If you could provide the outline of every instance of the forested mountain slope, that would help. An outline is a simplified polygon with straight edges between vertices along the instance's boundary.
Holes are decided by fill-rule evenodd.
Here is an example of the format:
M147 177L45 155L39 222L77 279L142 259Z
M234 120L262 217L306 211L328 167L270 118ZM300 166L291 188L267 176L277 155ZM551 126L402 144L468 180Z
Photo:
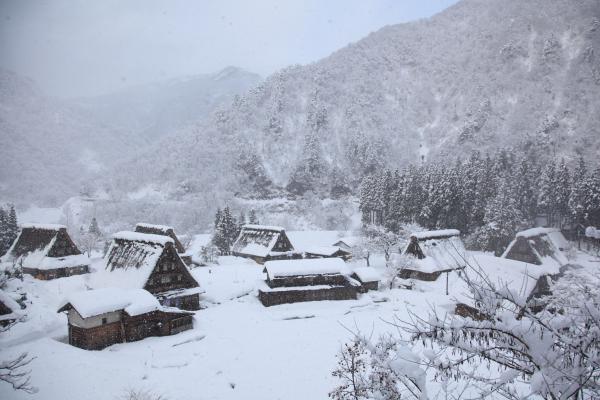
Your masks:
M170 188L183 185L193 192L225 187L238 194L259 196L267 194L264 188L277 187L299 194L315 188L324 194L333 188L332 182L347 182L352 189L361 177L385 165L392 167L449 156L460 156L477 147L484 150L508 146L535 147L548 156L565 155L570 162L578 152L589 157L599 154L600 133L600 3L595 0L464 0L430 19L386 27L314 64L290 67L269 77L264 83L202 123L128 164L130 170L142 171L133 179L124 178L121 183L125 188L154 183ZM155 163L150 155L160 152L162 163Z
M260 76L233 67L229 67L219 72L137 87L121 92L92 98L61 100L47 96L40 92L34 82L9 71L0 70L0 157L2 164L0 171L0 200L11 201L24 205L30 202L49 205L60 204L86 187L91 190L101 187L97 182L110 180L113 174L112 168L185 126L203 118L223 102L229 102L236 94L244 92L260 80ZM117 176L128 171L116 171Z

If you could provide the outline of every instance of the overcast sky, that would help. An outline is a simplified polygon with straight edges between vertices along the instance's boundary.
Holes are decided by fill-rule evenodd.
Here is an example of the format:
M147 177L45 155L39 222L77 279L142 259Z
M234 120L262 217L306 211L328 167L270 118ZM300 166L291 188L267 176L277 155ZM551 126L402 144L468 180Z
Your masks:
M34 79L47 94L64 97L92 95L110 92L127 86L183 76L217 71L229 65L238 66L265 76L289 64L305 64L319 59L383 26L427 17L446 8L457 0L199 0L195 1L173 0L164 1L146 0L129 1L121 0L54 0L50 1L0 0L0 67L9 69Z

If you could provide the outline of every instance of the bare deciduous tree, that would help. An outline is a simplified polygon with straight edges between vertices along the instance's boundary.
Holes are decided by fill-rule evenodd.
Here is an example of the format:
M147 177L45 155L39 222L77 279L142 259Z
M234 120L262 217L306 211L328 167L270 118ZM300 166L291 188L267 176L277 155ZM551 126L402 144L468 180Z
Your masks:
M397 350L405 343L422 344L425 348L418 360L411 360L414 369L434 371L434 379L445 383L453 381L479 398L498 397L514 400L535 396L550 400L574 399L579 400L600 398L600 273L580 269L565 272L552 287L552 294L535 299L515 287L502 282L493 282L480 270L470 267L471 272L463 275L472 293L472 300L478 317L461 316L452 314L441 315L434 310L427 316L410 313L406 320L396 319L392 324L399 329L400 336L377 344L393 351L370 350L370 367L376 365L391 377L385 387L391 389L386 393L378 391L380 399L399 399L393 389L406 390L409 383L414 383L413 398L425 398L425 382L406 379L413 373L404 367L411 356L398 357ZM452 394L451 398L459 398L463 392Z
M31 371L25 368L34 360L34 357L30 357L26 351L15 358L5 361L0 361L0 381L4 381L11 385L14 390L20 390L29 393L36 393L37 389L31 385L30 372Z

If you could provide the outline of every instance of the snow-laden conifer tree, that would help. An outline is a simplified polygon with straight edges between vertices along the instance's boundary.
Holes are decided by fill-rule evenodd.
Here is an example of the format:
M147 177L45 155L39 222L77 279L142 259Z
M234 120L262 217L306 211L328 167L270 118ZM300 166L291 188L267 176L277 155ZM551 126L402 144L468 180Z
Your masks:
M549 224L552 225L554 220L556 209L556 200L555 192L557 184L556 183L556 166L552 163L548 163L541 173L540 184L538 198L538 207L539 211L547 215Z
M250 224L257 225L260 223L256 214L256 213L255 209L251 209L249 213L248 222Z

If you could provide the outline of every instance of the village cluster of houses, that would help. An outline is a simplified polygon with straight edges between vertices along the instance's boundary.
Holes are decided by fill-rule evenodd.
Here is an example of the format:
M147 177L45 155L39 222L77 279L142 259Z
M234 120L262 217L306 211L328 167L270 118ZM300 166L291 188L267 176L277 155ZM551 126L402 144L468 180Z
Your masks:
M172 335L193 327L193 312L200 308L201 287L190 272L191 255L187 253L171 227L139 223L134 230L115 233L103 260L103 267L90 276L90 285L96 289L72 294L63 301L57 312L67 312L70 344L85 349L101 349L112 344L139 340L146 337ZM264 306L307 301L356 299L360 293L378 289L381 279L377 269L370 267L349 269L345 262L351 259L355 238L344 238L331 245L299 250L295 249L282 226L245 225L232 248L232 255L251 259L263 266L266 279L258 289L258 298ZM19 235L2 261L19 262L23 272L41 280L55 279L90 272L89 258L81 253L69 236L65 227L60 225L24 224ZM400 253L404 264L399 273L399 278L435 282L442 274L465 268L469 261L458 230L448 229L413 233ZM505 268L522 268L523 263L540 266L552 264L538 276L529 296L537 298L549 290L549 282L561 274L570 264L565 254L570 245L558 229L535 228L518 233L503 255ZM0 323L20 317L21 311L16 302L0 292ZM474 311L470 305L457 305L457 313Z

